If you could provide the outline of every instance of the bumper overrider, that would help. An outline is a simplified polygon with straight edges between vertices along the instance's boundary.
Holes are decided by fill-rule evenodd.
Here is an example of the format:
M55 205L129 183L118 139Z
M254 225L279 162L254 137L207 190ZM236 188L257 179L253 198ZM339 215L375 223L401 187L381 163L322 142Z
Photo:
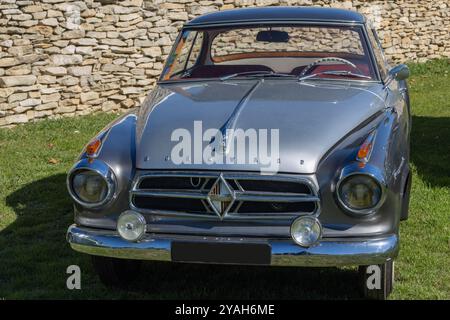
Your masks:
M131 242L123 239L116 230L97 229L78 226L74 224L70 226L67 232L67 240L74 250L93 255L104 256L127 259L173 261L172 251L174 243L221 244L263 244L270 248L270 261L263 264L278 266L318 266L369 265L382 263L397 256L399 243L397 235L374 236L369 238L323 238L313 246L307 247L300 246L291 239L250 238L240 237L221 237L163 234L146 233L138 242ZM189 261L193 262L205 262L203 261Z

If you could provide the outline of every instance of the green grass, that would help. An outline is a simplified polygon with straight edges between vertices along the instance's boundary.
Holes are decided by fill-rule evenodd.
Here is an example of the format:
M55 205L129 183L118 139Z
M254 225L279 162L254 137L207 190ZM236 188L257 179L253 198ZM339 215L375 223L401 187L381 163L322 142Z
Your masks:
M135 285L127 290L114 290L103 287L94 273L88 256L71 251L64 238L67 226L72 222L71 202L65 188L65 175L84 144L99 130L116 116L103 114L72 119L48 120L11 129L0 129L0 299L45 298L137 298L171 299L194 298L236 298L287 299L358 298L356 271L350 268L314 268L310 269L213 266L160 263L146 263L143 271ZM419 65L411 65L412 77L410 81L411 102L413 111L412 152L413 183L409 220L401 224L401 251L396 263L395 288L391 296L394 299L450 299L450 242L450 64L448 60L439 60ZM73 264L80 265L82 272L82 290L66 290L66 267Z

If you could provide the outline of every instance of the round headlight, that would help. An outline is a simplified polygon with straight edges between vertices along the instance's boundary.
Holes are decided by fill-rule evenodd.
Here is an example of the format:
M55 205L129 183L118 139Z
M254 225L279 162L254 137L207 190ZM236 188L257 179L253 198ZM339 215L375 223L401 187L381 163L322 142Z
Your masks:
M292 223L291 228L291 236L294 241L301 246L305 247L309 247L315 243L320 239L322 232L322 228L320 223L317 218L310 216L303 216L298 218Z
M106 197L108 193L108 185L103 176L94 171L88 170L80 170L73 175L72 180L72 189L76 197L83 202L88 204L92 204L101 203Z
M122 238L128 241L137 241L141 239L145 235L146 229L146 221L144 217L140 214L133 211L129 210L122 213L119 217L117 224L117 228L118 232Z
M345 178L339 184L338 191L338 198L345 208L350 210L350 211L366 213L366 211L376 207L380 203L382 196L382 189L379 183L375 179L368 175L362 174L354 174L356 175L351 175Z

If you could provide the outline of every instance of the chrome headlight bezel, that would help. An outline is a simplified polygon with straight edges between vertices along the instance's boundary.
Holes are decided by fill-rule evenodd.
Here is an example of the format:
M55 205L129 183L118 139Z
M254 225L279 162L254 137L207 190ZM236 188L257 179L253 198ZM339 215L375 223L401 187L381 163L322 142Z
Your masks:
M101 207L105 205L111 201L116 197L116 178L111 168L104 162L100 160L95 160L89 163L89 159L82 159L71 169L68 175L66 183L68 191L72 199L77 203L84 207L89 208L96 208ZM95 173L102 177L105 182L108 189L105 198L98 202L87 202L82 200L77 194L73 188L73 180L77 173L83 171L90 171Z
M338 204L348 213L354 216L362 217L371 215L377 212L378 209L382 206L385 201L387 193L387 188L384 176L381 171L377 168L370 165L366 165L362 167L358 164L353 164L342 169L339 179L336 185L335 192ZM359 176L357 175L366 176L373 180L379 187L381 192L379 201L373 206L368 208L360 209L353 208L344 201L341 196L341 188L344 182L348 179L354 176Z

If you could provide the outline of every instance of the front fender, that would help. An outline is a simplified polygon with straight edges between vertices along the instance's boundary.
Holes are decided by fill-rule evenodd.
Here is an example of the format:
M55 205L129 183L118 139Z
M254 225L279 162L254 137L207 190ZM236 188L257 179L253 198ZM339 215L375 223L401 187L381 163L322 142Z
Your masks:
M398 170L394 160L396 158L394 153L399 151L394 150L396 136L397 116L391 109L387 109L379 115L350 134L331 150L318 166L317 178L320 190L322 209L320 217L322 222L327 229L327 236L357 236L380 235L397 233L401 209L400 193L401 195ZM379 173L385 187L384 202L374 213L366 216L354 216L339 205L336 195L336 186L343 172L355 166L365 171L364 167L375 168ZM369 133L376 129L375 141L370 159L366 165L356 161L358 150Z
M116 190L114 200L98 208L87 208L75 203L75 223L92 227L98 227L110 229L115 229L117 217L125 210L129 209L128 193L135 170L136 142L136 121L137 117L134 113L130 113L123 116L106 127L99 135L102 141L102 145L98 156L90 161L86 161L86 153L82 153L79 160L74 166L71 171L79 165L94 167L98 163L105 163L114 173L116 185Z

